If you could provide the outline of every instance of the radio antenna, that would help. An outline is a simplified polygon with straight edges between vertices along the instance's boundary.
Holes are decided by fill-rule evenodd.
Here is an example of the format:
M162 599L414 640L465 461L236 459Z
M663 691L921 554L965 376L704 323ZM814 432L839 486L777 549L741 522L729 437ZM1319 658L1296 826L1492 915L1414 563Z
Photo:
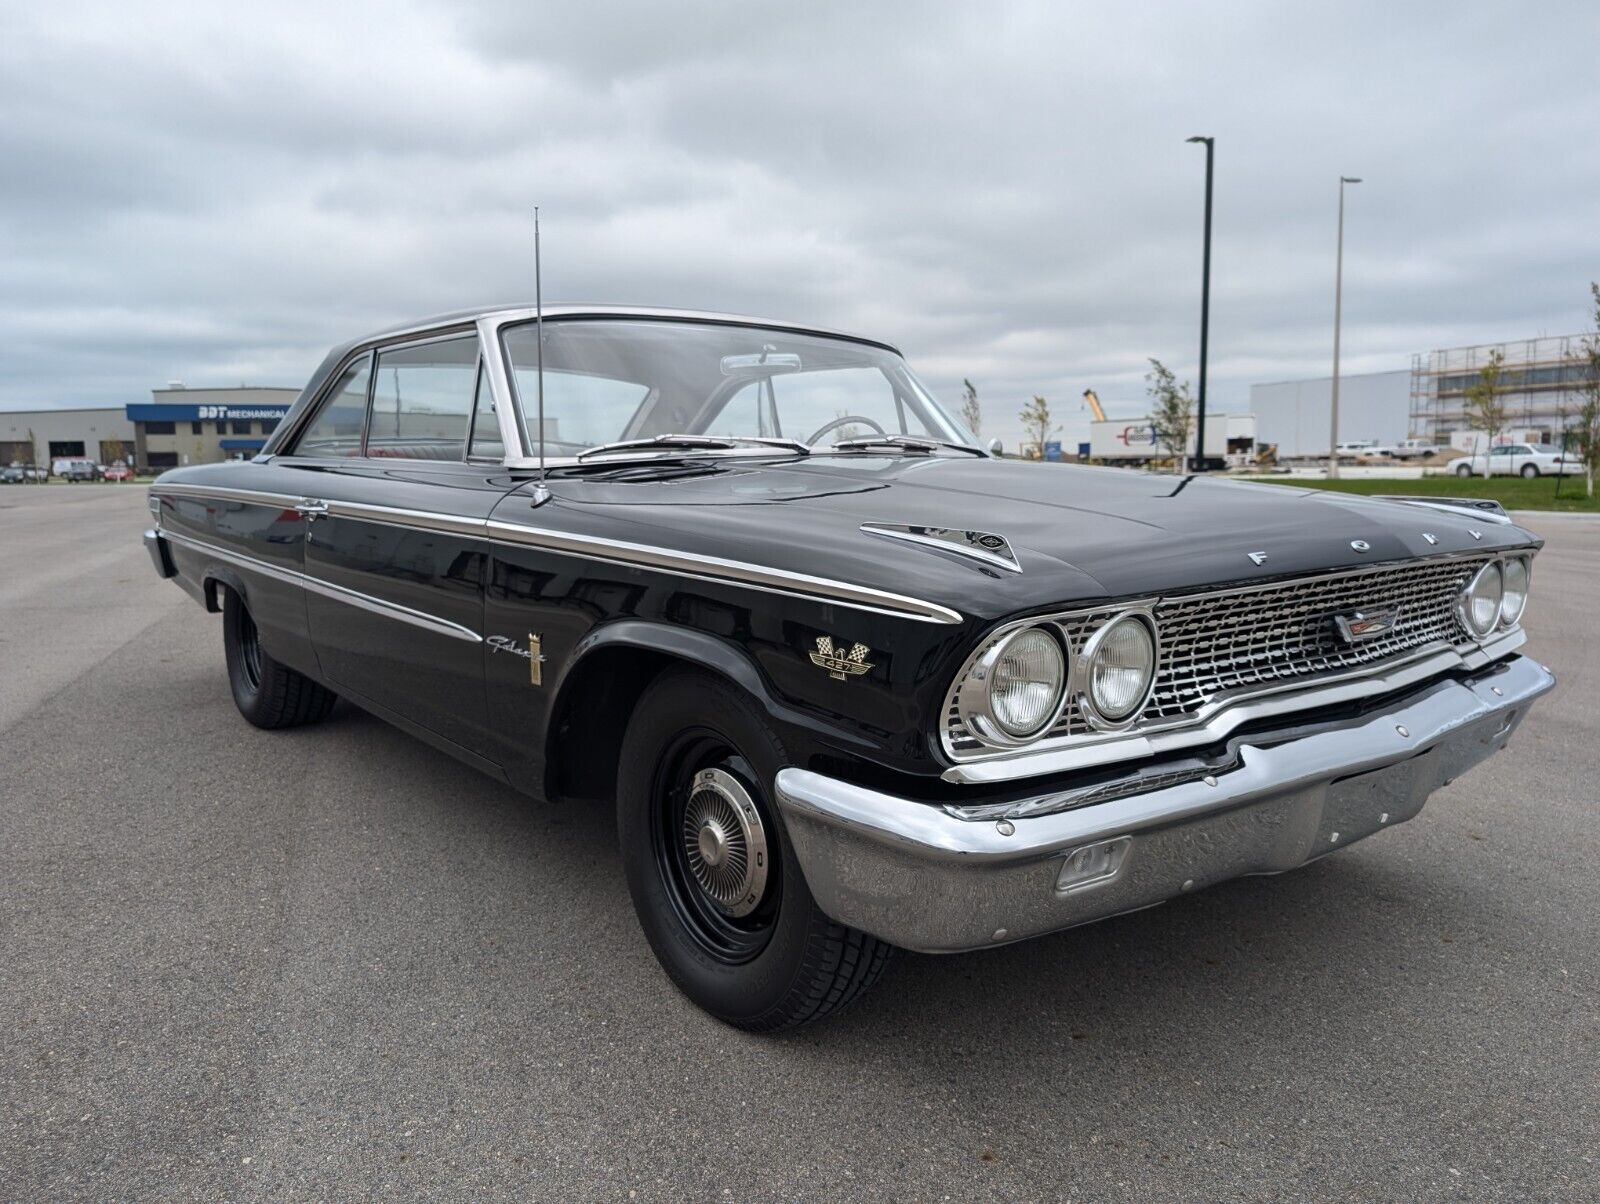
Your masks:
M538 477L533 493L533 505L537 506L549 500L551 495L546 482L543 358L544 344L542 318L542 286L539 207L534 206L536 333L537 421L538 457Z

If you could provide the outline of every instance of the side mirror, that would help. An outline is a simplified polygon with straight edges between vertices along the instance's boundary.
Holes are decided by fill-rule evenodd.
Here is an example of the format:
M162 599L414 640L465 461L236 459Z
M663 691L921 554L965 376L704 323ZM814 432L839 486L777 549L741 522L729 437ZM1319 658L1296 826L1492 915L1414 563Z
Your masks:
M992 438L988 445L988 450L991 455L996 458L1004 458L1003 441L998 438Z

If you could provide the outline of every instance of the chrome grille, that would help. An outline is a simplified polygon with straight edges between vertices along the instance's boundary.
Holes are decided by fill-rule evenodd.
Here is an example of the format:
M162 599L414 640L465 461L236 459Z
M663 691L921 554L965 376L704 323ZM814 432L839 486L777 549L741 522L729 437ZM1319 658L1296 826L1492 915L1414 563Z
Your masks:
M1266 586L1202 591L1164 597L1153 606L1160 637L1160 662L1151 699L1135 731L1178 726L1196 719L1207 708L1292 682L1314 683L1319 677L1376 668L1429 647L1466 645L1472 642L1456 613L1457 596L1475 571L1493 557L1487 555L1398 564L1324 575ZM1396 626L1381 636L1362 642L1346 642L1334 626L1334 615L1397 606ZM1042 619L1055 624L1076 655L1095 630L1121 610L1114 606ZM952 690L946 707L946 744L958 757L989 750L963 723ZM1046 738L1084 737L1095 733L1074 699Z
M1158 720L1191 714L1214 700L1247 688L1374 664L1430 644L1463 644L1470 639L1456 614L1456 597L1485 557L1406 565L1223 594L1211 593L1164 599L1155 609L1161 640L1161 666L1145 719ZM1335 628L1333 615L1398 606L1396 625L1385 634L1364 642L1346 642Z

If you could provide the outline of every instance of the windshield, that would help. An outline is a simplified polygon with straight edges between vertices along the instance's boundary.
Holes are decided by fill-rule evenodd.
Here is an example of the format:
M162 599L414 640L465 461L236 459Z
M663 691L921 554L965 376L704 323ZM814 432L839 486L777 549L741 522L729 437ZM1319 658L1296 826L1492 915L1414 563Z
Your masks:
M847 340L746 326L654 320L563 319L544 322L544 452L551 458L573 457L597 445L670 434L799 440L822 449L846 440L882 435L902 435L974 445L976 440L951 418L894 352ZM518 399L530 453L538 453L537 327L531 322L508 327L503 335L508 368Z

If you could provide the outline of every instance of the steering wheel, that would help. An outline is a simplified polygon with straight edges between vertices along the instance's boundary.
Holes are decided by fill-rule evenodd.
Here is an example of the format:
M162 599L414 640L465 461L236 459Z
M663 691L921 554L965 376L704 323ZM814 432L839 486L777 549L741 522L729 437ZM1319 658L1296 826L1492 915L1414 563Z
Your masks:
M863 416L855 415L847 415L835 419L825 424L809 437L805 442L809 445L816 445L825 434L840 428L851 425L864 425L870 428L877 435L882 436L886 434L883 428L871 419Z

